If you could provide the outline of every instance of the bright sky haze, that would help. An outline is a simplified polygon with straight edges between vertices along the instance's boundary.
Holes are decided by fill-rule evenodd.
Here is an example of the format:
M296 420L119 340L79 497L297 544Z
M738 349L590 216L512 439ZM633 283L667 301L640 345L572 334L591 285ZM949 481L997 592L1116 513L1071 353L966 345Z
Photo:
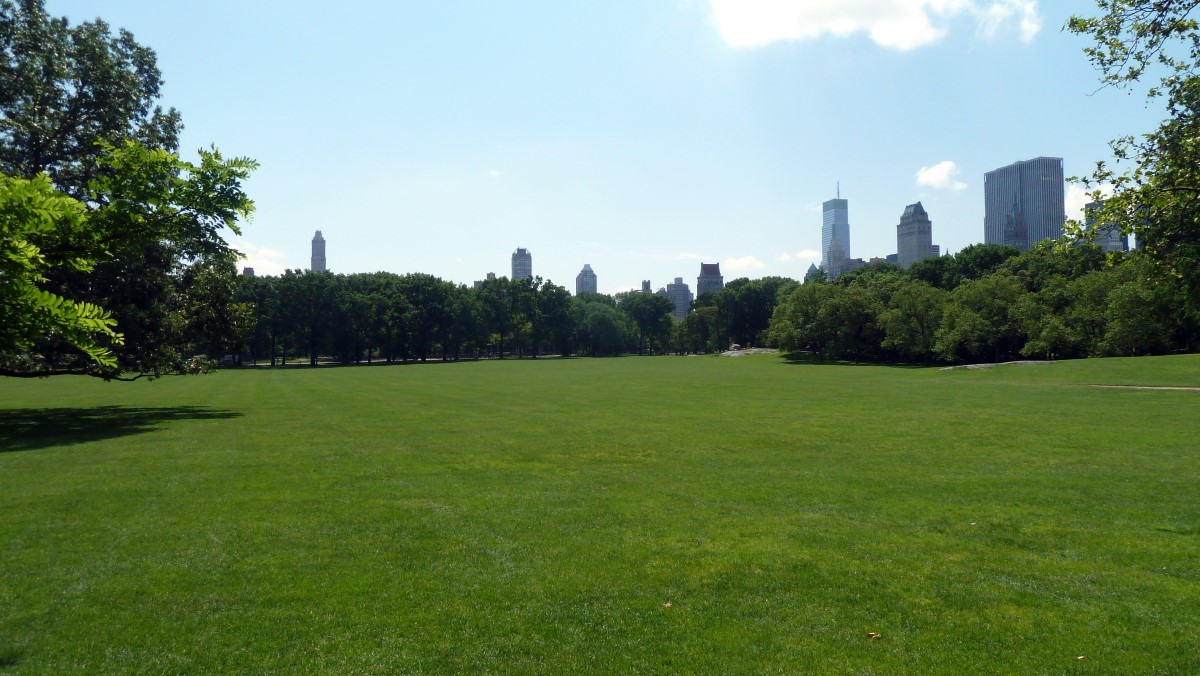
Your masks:
M534 273L574 291L574 276L590 262L603 293L633 288L648 278L656 290L679 276L694 289L701 262L719 262L725 279L778 275L801 279L820 254L822 200L848 198L852 256L866 259L896 252L895 228L906 205L921 200L933 223L934 242L950 253L983 239L983 172L1037 156L1063 157L1066 175L1082 175L1108 156L1111 137L1150 130L1164 115L1135 94L1098 87L1097 75L1081 52L1087 41L1061 31L1070 14L1096 14L1095 3L1079 0L616 0L604 2L282 2L254 1L46 0L47 12L78 22L99 17L156 51L165 82L162 103L183 115L182 155L214 144L226 155L249 156L262 164L246 186L258 209L234 243L260 275L309 266L310 238L321 229L332 272L424 272L459 283L510 273L510 254L519 246L532 251ZM1069 189L1068 216L1083 203L1078 189Z

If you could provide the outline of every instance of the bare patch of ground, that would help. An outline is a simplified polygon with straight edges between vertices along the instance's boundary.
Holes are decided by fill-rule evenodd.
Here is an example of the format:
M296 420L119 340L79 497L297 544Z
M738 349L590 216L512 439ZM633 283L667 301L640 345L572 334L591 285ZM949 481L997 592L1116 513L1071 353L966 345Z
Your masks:
M721 356L729 356L734 357L755 354L774 354L778 353L778 350L773 348L745 348L747 349L735 350L729 350L721 353Z
M1001 363L988 363L972 364L944 367L940 370L969 369L988 369L1000 366L1015 365L1037 365L1054 364L1054 361L1040 360L1020 360Z

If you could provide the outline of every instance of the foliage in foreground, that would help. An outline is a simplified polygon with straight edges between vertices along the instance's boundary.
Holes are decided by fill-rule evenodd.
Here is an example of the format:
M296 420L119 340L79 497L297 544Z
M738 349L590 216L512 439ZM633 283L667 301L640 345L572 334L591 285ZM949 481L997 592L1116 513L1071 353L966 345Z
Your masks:
M1096 214L1096 227L1114 227L1134 234L1146 252L1162 268L1161 275L1177 278L1194 305L1200 305L1200 143L1200 24L1192 14L1200 5L1196 0L1099 0L1098 16L1072 16L1066 29L1093 39L1093 44L1084 51L1100 73L1103 85L1129 89L1145 84L1148 102L1164 101L1166 118L1154 131L1141 135L1120 137L1111 143L1116 164L1098 162L1094 173L1084 179L1094 190L1092 198L1105 204Z
M18 376L79 374L113 378L194 371L196 346L228 343L237 327L238 306L231 304L237 254L223 241L222 228L239 233L238 220L247 217L254 206L240 187L254 163L243 158L225 159L216 150L201 151L199 164L185 162L173 153L130 142L108 149L98 162L108 171L93 181L87 206L53 190L44 174L30 181L6 177L0 187L7 265L13 266L13 284L3 285L7 321L0 338L0 374Z
M81 351L94 362L105 367L116 367L116 360L105 344L120 344L123 338L112 329L116 322L108 311L91 303L74 301L43 289L39 285L48 281L47 274L54 270L91 271L98 247L85 225L85 205L54 190L45 174L29 181L0 175L0 303L4 319L0 326L0 355L25 352L46 336L60 336L63 341Z
M206 362L195 357L197 350L227 344L246 316L246 308L232 303L235 254L221 238L222 228L238 233L238 220L248 216L253 206L240 187L255 163L241 158L225 159L215 150L201 150L198 163L184 162L174 153L181 124L178 112L157 106L162 81L153 50L139 44L127 30L112 31L102 19L75 24L46 14L43 0L0 0L0 202L3 206L0 249L0 373L16 376L83 374L112 379L204 370Z

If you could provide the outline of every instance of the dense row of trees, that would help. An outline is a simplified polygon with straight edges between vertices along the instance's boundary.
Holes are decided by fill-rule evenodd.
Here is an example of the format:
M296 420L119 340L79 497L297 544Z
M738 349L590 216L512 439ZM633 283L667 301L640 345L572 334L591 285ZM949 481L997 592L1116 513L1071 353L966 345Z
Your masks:
M401 362L489 357L556 355L609 356L630 353L701 353L724 349L731 342L752 344L766 342L771 316L781 293L798 287L796 281L780 278L734 280L721 293L702 296L684 322L672 319L673 302L662 296L637 292L572 296L564 288L538 278L513 281L503 277L488 280L475 287L457 285L426 274L380 273L341 275L290 270L278 277L239 277L229 318L234 329L199 347L211 354L243 354L253 360L279 364L298 359L314 365L323 358L348 363L367 361Z
M1200 333L1200 318L1185 282L1160 274L1150 258L1136 253L1109 257L1092 244L1057 249L1047 246L1021 254L1015 249L993 245L971 246L955 256L925 260L905 271L888 264L870 265L830 282L808 282L785 298L776 310L769 337L783 349L793 353L807 352L821 359L879 360L920 363L1001 361L1025 357L1050 359L1098 356L1155 354L1178 350L1194 350Z
M397 361L515 356L704 353L724 350L731 344L771 346L821 359L923 363L947 363L1151 354L1195 349L1200 335L1200 316L1182 279L1162 276L1153 260L1141 254L1108 254L1087 243L1061 248L1046 246L1025 253L995 245L972 245L956 255L922 261L906 271L889 264L872 264L829 282L818 276L803 284L780 277L732 280L720 293L702 295L682 322L672 319L672 303L664 297L639 292L571 296L565 289L539 278L515 281L499 277L472 288L422 274L379 273L347 275L290 271L279 277L239 278L235 306L242 330L209 347L212 351L244 350L251 358L277 364L290 360Z

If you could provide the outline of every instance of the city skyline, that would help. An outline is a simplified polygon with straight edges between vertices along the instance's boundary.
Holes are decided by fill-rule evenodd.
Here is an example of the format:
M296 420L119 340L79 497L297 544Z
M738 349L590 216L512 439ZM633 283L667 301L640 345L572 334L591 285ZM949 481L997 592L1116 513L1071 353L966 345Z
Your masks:
M258 209L241 236L228 238L260 276L303 267L310 257L306 234L322 228L336 242L331 267L338 272L420 272L467 284L503 267L500 257L517 242L539 253L538 276L568 287L584 259L603 272L600 291L609 293L693 275L698 262L717 261L727 279L776 275L802 279L809 264L820 259L821 203L840 193L855 203L849 250L864 259L894 253L896 214L918 200L938 220L936 238L945 254L982 241L984 173L1009 162L1045 155L1063 158L1066 176L1086 174L1098 160L1110 160L1109 139L1148 131L1165 115L1140 97L1102 88L1082 51L1087 41L1059 30L1070 14L1095 14L1095 3L997 0L939 3L866 0L853 6L830 1L756 3L692 0L676 3L532 3L516 6L362 3L324 12L314 3L237 5L238 22L227 21L232 6L210 3L154 3L147 0L47 0L47 11L76 23L99 16L155 51L164 78L162 105L178 107L185 125L179 143L184 160L213 143L227 156L250 156L262 165L245 184ZM1073 217L1086 200L1076 186L1065 191ZM922 106L889 105L918 96Z

